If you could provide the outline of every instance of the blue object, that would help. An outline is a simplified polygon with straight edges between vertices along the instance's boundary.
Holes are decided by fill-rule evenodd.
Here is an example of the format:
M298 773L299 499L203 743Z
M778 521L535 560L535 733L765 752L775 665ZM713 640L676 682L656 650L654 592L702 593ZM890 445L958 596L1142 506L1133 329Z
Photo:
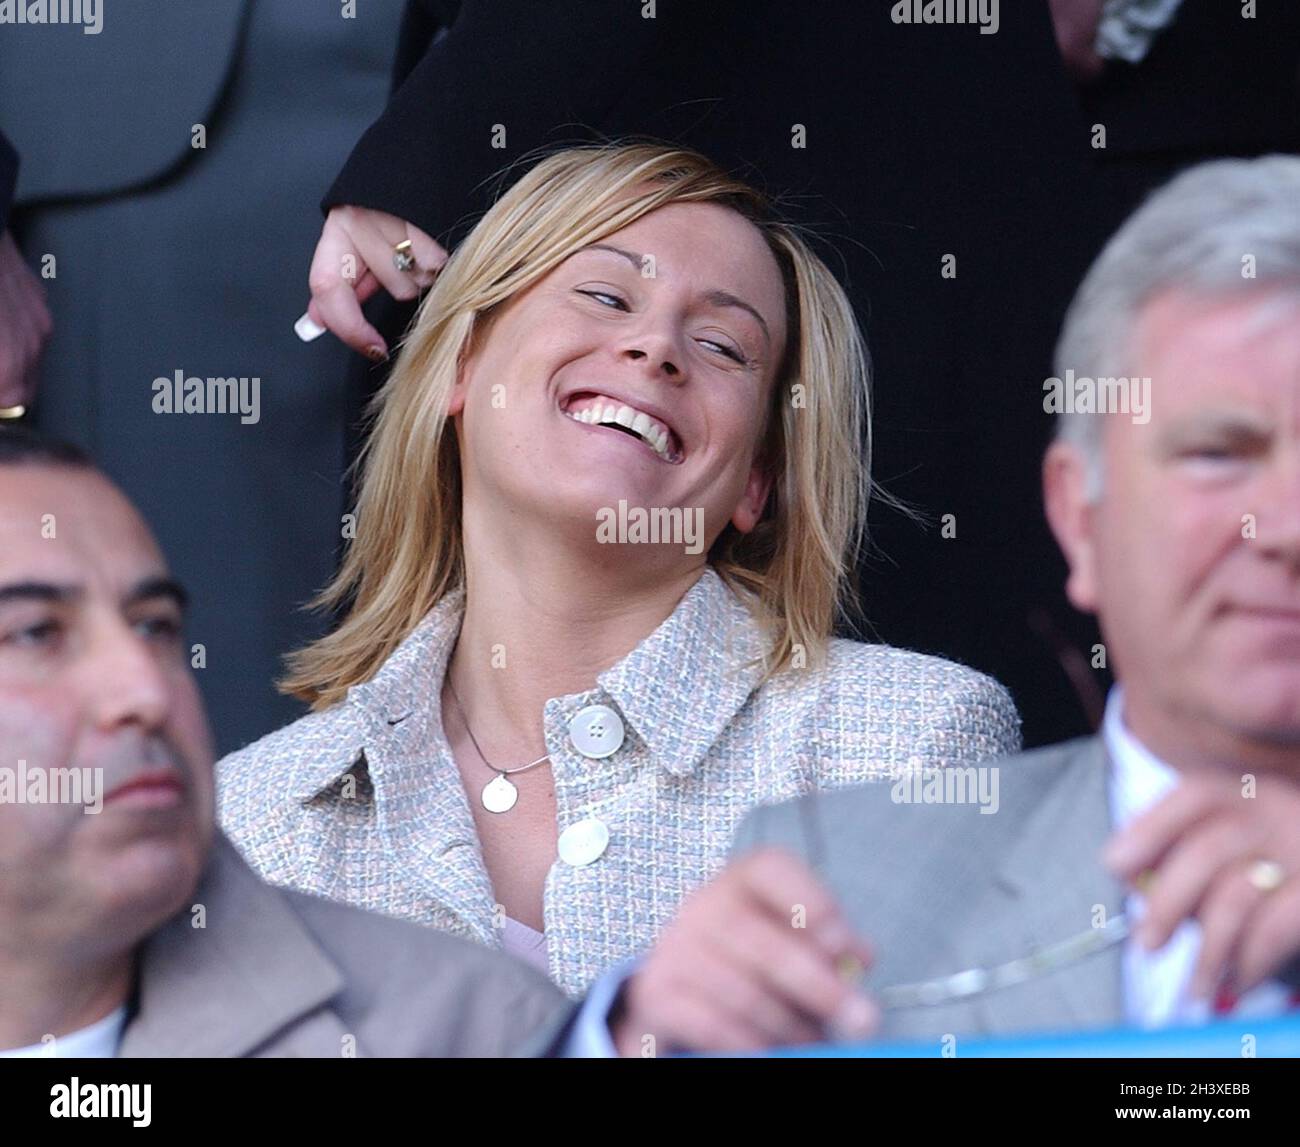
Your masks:
M999 1038L956 1037L955 1058L1244 1058L1247 1047L1258 1058L1300 1057L1300 1012L1277 1018L1254 1020L1243 1018L1196 1026L1171 1027L1152 1031L1124 1028ZM759 1054L784 1058L942 1058L943 1045L938 1039L919 1042L864 1042L840 1044L815 1044L775 1049Z

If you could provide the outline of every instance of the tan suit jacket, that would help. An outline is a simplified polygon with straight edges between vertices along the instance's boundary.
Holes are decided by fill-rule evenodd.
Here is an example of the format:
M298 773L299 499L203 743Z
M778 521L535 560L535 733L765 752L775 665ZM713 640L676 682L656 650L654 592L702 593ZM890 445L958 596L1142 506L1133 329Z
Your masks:
M514 959L434 930L263 884L226 839L219 834L202 881L190 903L146 941L139 956L137 996L119 1049L122 1057L262 1057L427 1056L494 1057L512 1053L530 1035L556 1022L571 1006L543 975Z

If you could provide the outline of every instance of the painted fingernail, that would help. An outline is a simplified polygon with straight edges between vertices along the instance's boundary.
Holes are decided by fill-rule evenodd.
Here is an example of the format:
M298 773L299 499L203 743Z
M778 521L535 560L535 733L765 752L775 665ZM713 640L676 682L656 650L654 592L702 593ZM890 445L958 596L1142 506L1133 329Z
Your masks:
M376 363L382 362L386 360L388 356L384 349L378 345L370 345L366 351L367 356L372 361Z
M308 343L326 333L326 328L312 320L309 313L304 313L294 324L294 331L301 341Z

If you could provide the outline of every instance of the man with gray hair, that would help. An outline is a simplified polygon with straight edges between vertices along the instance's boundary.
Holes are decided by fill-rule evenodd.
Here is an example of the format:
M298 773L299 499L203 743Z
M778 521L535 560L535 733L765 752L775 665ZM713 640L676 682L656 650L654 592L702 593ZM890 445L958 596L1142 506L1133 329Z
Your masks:
M986 816L978 802L901 801L887 782L756 810L742 824L728 869L683 906L680 916L622 987L616 1036L620 1046L754 1048L873 1027L875 1034L918 1039L1121 1025L1160 1027L1228 1015L1249 1025L1297 1007L1300 982L1300 158L1273 156L1251 161L1216 161L1188 170L1152 196L1107 244L1069 308L1055 363L1060 379L1141 381L1149 399L1142 416L1077 389L1043 464L1047 516L1069 564L1068 595L1078 608L1098 615L1115 680L1100 734L1002 761L999 811ZM852 959L872 967L852 998L843 991L844 966Z

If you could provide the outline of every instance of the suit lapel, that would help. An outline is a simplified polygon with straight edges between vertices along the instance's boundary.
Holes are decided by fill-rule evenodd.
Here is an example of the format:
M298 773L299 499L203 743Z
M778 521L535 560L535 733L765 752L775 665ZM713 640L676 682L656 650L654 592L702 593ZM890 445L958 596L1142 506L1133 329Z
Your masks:
M1001 903L994 909L1005 916L997 928L1005 936L1019 936L1022 955L1096 927L1098 913L1105 912L1104 920L1123 910L1123 888L1101 864L1100 850L1111 829L1107 787L1109 763L1100 737L1069 745L1069 757L1053 787L1031 813L1024 830L997 873ZM1122 1017L1121 946L1113 947L1018 987L980 997L978 1006L987 1030L998 1033L1037 1029L1090 1027L1118 1023Z
M322 1007L344 988L343 975L279 893L258 879L219 833L193 904L185 907L146 942L139 957L138 1009L125 1031L120 1053L123 1057L236 1057L248 1055L288 1028L276 1053L327 1054L330 1047L342 1048L343 1028L336 1015ZM202 927L194 927L198 905L203 911Z

